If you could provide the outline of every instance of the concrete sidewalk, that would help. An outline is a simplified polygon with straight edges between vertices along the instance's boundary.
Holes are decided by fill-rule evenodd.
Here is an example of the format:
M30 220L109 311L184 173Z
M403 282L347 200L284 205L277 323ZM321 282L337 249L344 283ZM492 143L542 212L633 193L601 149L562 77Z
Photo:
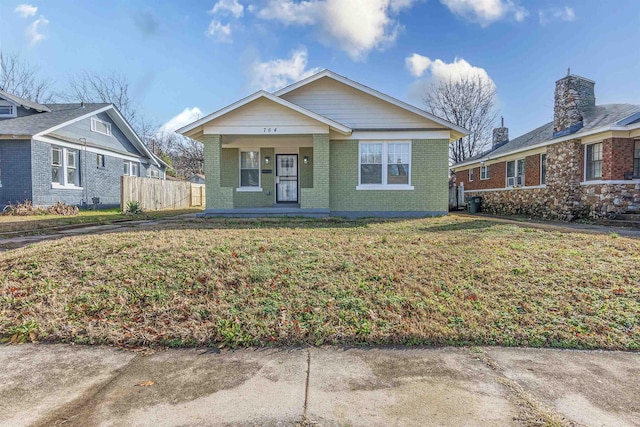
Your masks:
M350 426L427 425L566 425L623 426L640 425L640 353L499 348L395 348L347 349L332 347L227 351L187 350L167 350L148 355L110 348L61 345L1 345L0 350L0 424L10 426L124 426L295 425Z

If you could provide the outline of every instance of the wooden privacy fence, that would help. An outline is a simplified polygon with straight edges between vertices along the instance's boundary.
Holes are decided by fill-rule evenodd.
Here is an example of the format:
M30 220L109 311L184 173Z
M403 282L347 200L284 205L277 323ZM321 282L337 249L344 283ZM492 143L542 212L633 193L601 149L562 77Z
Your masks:
M122 209L126 208L127 204L132 201L136 201L142 210L184 209L184 208L204 206L206 194L204 185L191 183L186 181L172 181L149 178L145 178L130 176L121 176L121 195L120 200Z

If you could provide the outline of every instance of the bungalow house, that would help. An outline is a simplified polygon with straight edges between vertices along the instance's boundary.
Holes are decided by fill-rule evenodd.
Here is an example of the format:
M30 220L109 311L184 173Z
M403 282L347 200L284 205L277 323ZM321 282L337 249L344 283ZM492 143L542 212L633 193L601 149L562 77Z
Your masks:
M325 216L419 216L445 214L448 210L448 157L449 143L466 134L466 130L408 104L332 72L325 70L273 93L259 91L178 130L181 134L204 143L205 170L207 193L205 214L237 216L294 215Z
M30 200L34 205L45 206L54 204L58 201L71 205L82 206L99 202L101 207L120 206L120 176L127 175L164 179L167 165L150 153L132 128L112 104L40 104L0 91L0 208L8 204Z
M595 105L594 81L570 74L556 82L554 120L510 141L505 125L494 130L493 148L484 153L453 165L457 183L464 186L465 196L483 196L482 209L487 212L501 214L524 214L538 217L568 220L589 217L593 218L614 217L624 213L640 212L640 105L620 104Z

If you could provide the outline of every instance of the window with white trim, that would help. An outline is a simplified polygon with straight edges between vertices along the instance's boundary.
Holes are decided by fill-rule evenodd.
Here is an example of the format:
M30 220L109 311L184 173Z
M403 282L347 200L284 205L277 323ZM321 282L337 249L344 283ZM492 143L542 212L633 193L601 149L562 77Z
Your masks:
M240 187L251 187L260 188L260 151L240 151Z
M97 168L105 168L105 155L101 154L96 154L96 160Z
M95 117L91 117L91 130L95 132L103 134L108 136L112 136L111 129L111 124L105 121L99 119Z
M55 146L52 146L51 168L52 174L52 185L56 186L73 187L79 187L80 185L79 151L72 149Z
M506 162L506 187L512 187L523 186L525 181L524 177L525 175L525 161L526 160L522 159L515 160Z
M634 175L633 173L634 178L640 178L640 140L636 140L635 142L634 153Z
M540 155L540 169L541 167L540 176L540 184L545 186L546 182L547 163L546 161L547 157L546 153L544 153Z
M480 178L481 180L485 180L489 179L489 166L487 165L483 165L485 166L481 166L480 171Z
M364 186L388 186L392 188L395 186L410 186L411 158L411 144L408 142L360 142L359 147L359 185Z
M123 170L125 176L139 176L139 164L138 162L125 160L123 163L124 167L124 172Z
M6 118L9 117L16 117L17 113L17 110L15 106L11 103L7 101L1 100L0 101L0 117Z
M160 177L159 172L157 169L151 168L147 171L147 177L157 179L161 178Z
M587 145L586 148L585 164L586 174L586 180L596 180L602 178L602 155L603 143L594 143L596 144Z

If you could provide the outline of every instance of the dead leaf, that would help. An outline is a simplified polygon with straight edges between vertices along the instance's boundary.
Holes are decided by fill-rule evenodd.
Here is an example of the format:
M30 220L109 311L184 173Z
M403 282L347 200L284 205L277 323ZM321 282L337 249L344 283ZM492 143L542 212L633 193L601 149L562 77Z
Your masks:
M153 381L145 381L140 383L139 383L134 386L148 387L157 384Z

